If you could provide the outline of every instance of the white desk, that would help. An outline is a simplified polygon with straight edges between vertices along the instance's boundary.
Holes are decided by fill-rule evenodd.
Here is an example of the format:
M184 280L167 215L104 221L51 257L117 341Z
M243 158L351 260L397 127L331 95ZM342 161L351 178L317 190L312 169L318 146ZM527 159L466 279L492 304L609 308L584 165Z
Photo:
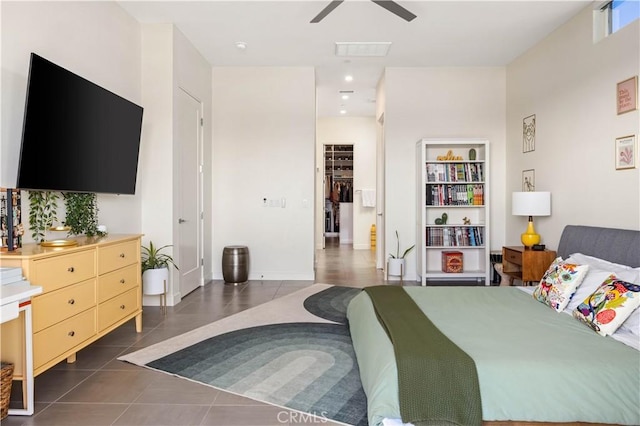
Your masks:
M24 367L23 388L23 409L9 409L7 414L14 415L32 415L34 411L34 396L33 389L34 385L33 366L32 318L31 315L31 297L38 294L42 293L42 287L38 286L32 286L27 280L5 285L0 285L0 324L17 319L22 311L24 314L24 326L25 346L23 356Z

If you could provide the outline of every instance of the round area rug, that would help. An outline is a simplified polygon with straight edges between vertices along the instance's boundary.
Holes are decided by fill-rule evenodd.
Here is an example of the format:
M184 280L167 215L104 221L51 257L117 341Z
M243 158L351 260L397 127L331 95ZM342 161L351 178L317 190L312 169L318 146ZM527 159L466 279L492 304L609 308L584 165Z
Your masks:
M334 286L310 296L304 301L303 305L307 311L321 318L342 324L347 323L346 315L347 307L352 298L361 292L363 289L357 288Z
M312 414L322 418L359 426L367 425L366 397L362 388L356 359L348 327L342 324L310 323L287 323L253 327L234 331L213 337L151 362L147 366L210 385L228 391L262 401ZM318 302L315 306L325 305Z

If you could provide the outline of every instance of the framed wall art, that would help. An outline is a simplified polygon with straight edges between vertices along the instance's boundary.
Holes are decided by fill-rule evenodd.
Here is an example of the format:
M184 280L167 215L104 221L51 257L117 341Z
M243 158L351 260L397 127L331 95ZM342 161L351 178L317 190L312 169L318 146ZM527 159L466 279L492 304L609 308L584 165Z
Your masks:
M616 138L615 145L615 162L617 170L628 169L632 169L636 167L636 161L637 153L635 139L635 135L632 135Z
M531 192L535 191L535 171L534 169L530 169L528 170L523 170L522 175L522 191L525 192Z
M638 107L637 94L638 96L638 84L637 86L638 77L634 76L617 84L617 94L616 98L617 102L617 115L636 110Z
M523 119L523 153L530 152L535 150L535 136L536 118L535 114L527 117Z

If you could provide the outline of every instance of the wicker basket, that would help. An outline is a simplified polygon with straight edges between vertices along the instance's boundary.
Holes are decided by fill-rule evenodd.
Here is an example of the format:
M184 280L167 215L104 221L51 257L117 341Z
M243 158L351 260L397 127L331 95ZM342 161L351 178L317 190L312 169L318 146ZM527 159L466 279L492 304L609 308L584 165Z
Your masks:
M8 412L11 394L11 389L13 377L14 365L10 363L1 363L0 390L0 420L1 420L8 416Z

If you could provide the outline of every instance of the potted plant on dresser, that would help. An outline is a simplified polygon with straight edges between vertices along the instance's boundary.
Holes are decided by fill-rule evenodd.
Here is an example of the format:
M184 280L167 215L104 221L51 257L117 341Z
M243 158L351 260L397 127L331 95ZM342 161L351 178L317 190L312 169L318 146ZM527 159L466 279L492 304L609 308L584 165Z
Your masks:
M400 255L400 245L398 232L397 229L395 233L396 235L397 245L395 254L391 253L389 254L388 265L388 269L387 274L390 276L399 276L402 278L406 270L405 257L415 246L414 244L408 248Z
M143 295L160 295L165 296L166 290L166 285L169 275L169 266L171 265L177 269L179 269L170 255L161 252L165 249L171 247L169 244L158 248L150 241L148 246L142 246L141 266L142 272Z

